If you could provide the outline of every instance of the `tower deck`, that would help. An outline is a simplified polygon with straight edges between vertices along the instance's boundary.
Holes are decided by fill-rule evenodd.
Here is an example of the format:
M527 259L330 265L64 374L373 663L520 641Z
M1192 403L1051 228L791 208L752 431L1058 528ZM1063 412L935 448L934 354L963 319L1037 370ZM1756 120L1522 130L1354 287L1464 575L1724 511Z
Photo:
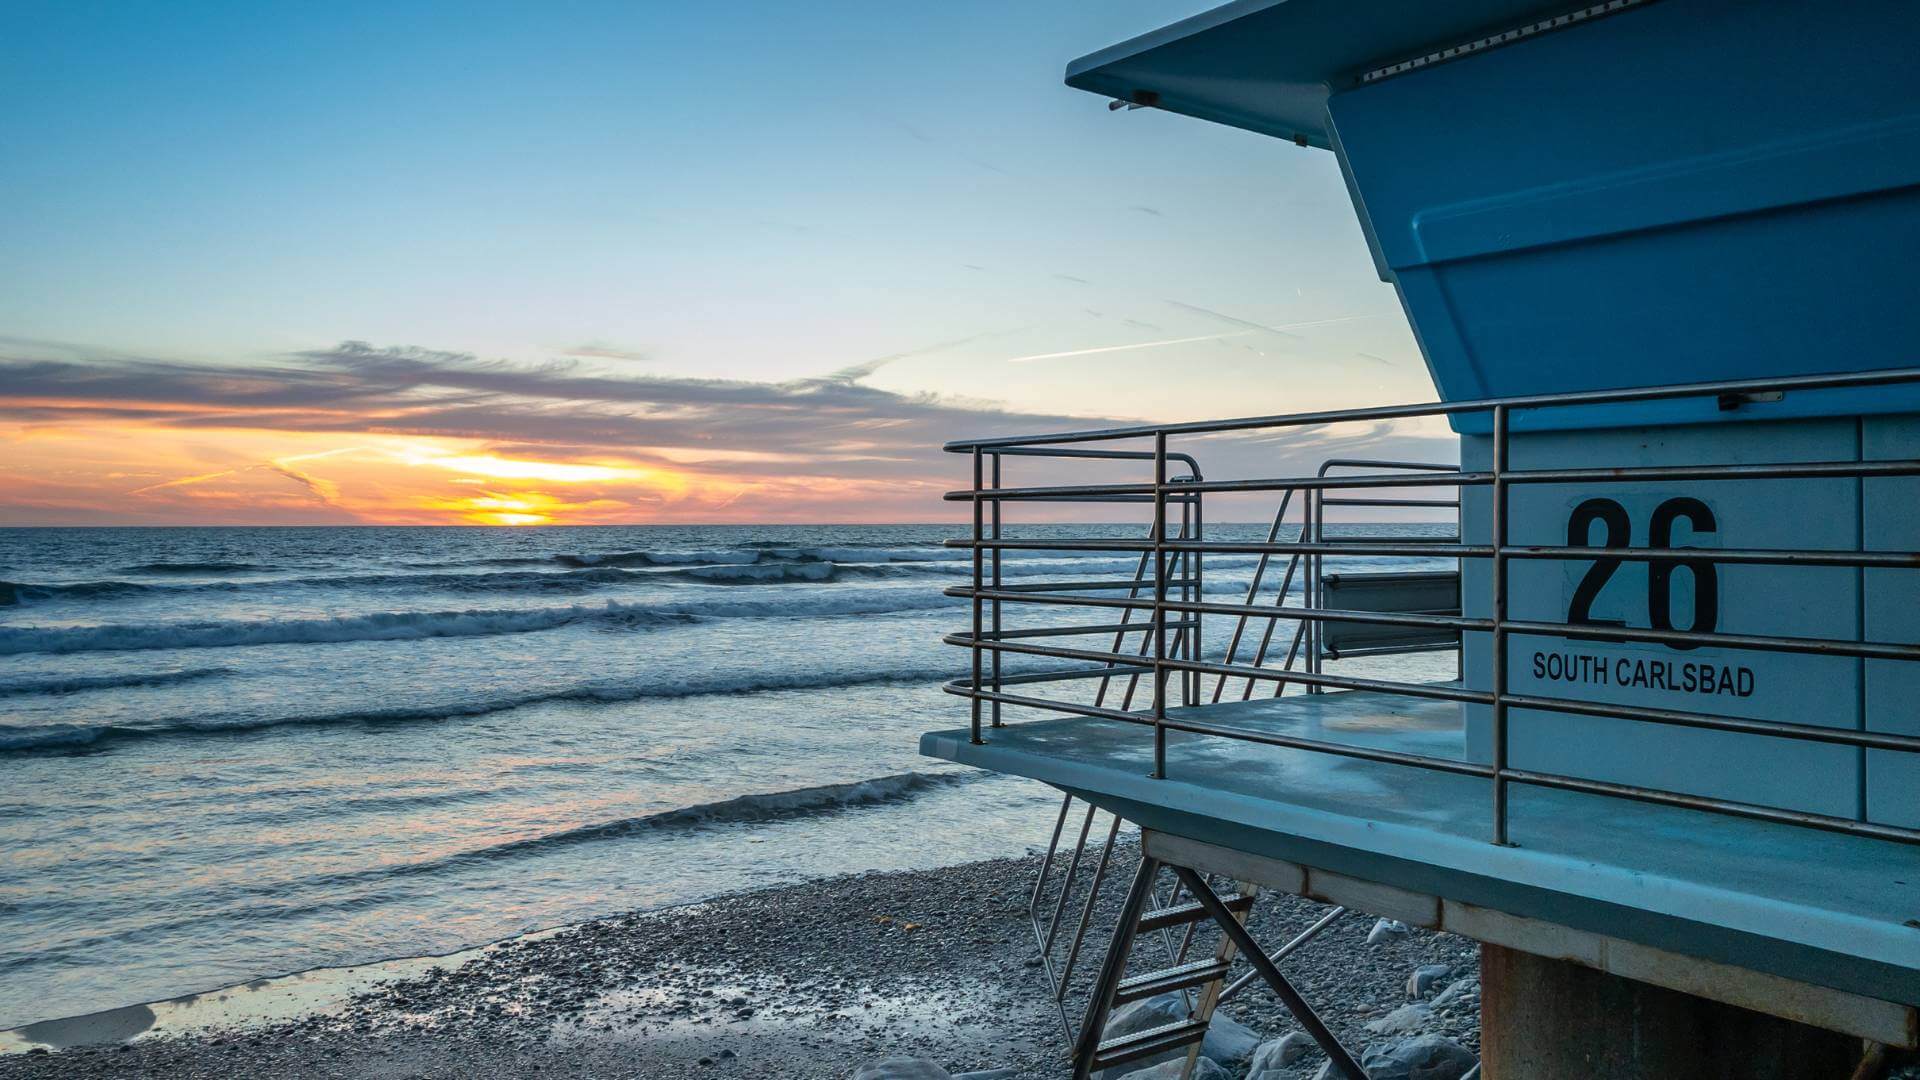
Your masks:
M929 756L1044 781L1150 829L1365 883L1391 883L1377 893L1431 897L1441 926L1479 909L1893 1003L1920 1005L1920 859L1909 845L1589 794L1516 785L1509 791L1509 846L1490 844L1488 784L1477 777L1174 731L1168 733L1166 779L1154 779L1152 729L1114 718L1066 717L992 728L977 746L966 729L926 733L920 749ZM1465 761L1459 704L1352 691L1169 709L1168 717Z

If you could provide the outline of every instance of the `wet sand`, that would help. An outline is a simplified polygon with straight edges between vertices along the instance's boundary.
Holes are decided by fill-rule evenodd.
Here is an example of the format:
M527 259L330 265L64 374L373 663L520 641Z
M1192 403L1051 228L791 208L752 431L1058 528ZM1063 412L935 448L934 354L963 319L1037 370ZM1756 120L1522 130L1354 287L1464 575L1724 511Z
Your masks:
M893 1053L925 1057L955 1071L1008 1068L1030 1077L1064 1076L1061 1022L1038 969L1024 905L1037 861L1014 858L918 872L870 873L740 894L686 907L606 918L440 958L313 973L8 1032L0 1077L444 1077L546 1075L636 1078L699 1076L845 1078L861 1063ZM1447 964L1460 980L1478 970L1471 942L1417 931L1366 943L1373 918L1351 913L1286 962L1287 972L1351 1046L1382 1040L1363 1026L1405 1002L1407 974L1421 964ZM1260 940L1278 944L1327 910L1299 898L1270 896L1257 905L1251 925ZM1256 986L1233 1003L1231 1014L1270 1037L1295 1029L1271 995ZM1476 996L1434 1018L1429 1028L1477 1047ZM1295 1069L1304 1078L1320 1065L1315 1053Z

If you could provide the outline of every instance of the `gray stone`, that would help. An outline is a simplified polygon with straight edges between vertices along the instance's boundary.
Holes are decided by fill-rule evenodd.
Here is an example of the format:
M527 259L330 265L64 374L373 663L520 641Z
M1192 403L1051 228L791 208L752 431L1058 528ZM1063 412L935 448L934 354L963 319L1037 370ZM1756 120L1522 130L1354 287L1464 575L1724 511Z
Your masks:
M1435 998L1431 1004L1436 1007L1449 1002L1477 997L1479 992L1478 976L1466 976L1452 983Z
M952 1074L952 1080L1012 1080L1016 1075L1016 1070L1009 1068L998 1068L957 1074Z
M854 1071L850 1080L952 1080L952 1075L944 1068L932 1062L921 1059L899 1056L891 1056L861 1066Z
M1377 944L1393 935L1405 935L1409 933L1409 928L1405 923L1395 920L1382 918L1377 920L1374 926L1369 933L1366 940L1369 945Z
M1418 1000L1424 997L1452 974L1451 966L1442 964L1419 965L1410 975L1407 984L1407 993L1410 1000Z
M1366 1029L1374 1034L1390 1036L1407 1035L1419 1030L1427 1024L1431 1017L1431 1008L1425 1003L1413 1003L1396 1008L1384 1016L1366 1024Z
M1181 993L1174 992L1132 1003L1114 1011L1103 1030L1103 1041L1181 1021L1190 1015L1186 998ZM1223 1012L1215 1012L1202 1046L1202 1055L1220 1065L1244 1060L1252 1055L1261 1042L1260 1035ZM1127 1068L1143 1072L1141 1064L1131 1063L1102 1072L1102 1080L1122 1080ZM1182 1048L1158 1057L1145 1059L1147 1064L1156 1064L1176 1057L1184 1059L1186 1051Z
M1170 1060L1125 1074L1120 1080L1179 1080L1185 1064L1185 1054ZM1210 1059L1202 1056L1197 1061L1189 1080L1230 1080L1232 1074Z
M1428 1034L1370 1051L1360 1061L1371 1080L1459 1080L1478 1063L1476 1056L1458 1043L1441 1036Z
M1302 1032L1290 1032L1280 1038L1262 1043L1253 1054L1248 1080L1283 1080L1289 1073L1288 1067L1315 1048L1313 1041Z

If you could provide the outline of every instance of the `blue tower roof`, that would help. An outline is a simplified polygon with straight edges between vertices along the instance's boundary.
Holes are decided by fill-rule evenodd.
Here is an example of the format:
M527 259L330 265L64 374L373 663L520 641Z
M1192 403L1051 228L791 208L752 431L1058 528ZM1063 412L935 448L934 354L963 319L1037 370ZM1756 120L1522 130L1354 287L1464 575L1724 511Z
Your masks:
M1536 0L1485 0L1473 3L1434 3L1427 0L1240 0L1077 59L1067 66L1067 85L1129 102L1147 98L1162 109L1323 148L1330 148L1326 106L1331 88L1367 70L1409 60L1566 11L1567 3Z
M1243 0L1074 62L1066 81L1083 89L1335 151L1382 279L1396 286L1441 397L1454 400L1893 368L1920 363L1920 304L1910 264L1920 242L1920 19L1906 0L1612 0L1575 9L1510 0L1438 5L1407 0ZM1558 426L1695 422L1920 411L1916 392L1808 391L1723 412L1711 401L1562 414L1527 423Z

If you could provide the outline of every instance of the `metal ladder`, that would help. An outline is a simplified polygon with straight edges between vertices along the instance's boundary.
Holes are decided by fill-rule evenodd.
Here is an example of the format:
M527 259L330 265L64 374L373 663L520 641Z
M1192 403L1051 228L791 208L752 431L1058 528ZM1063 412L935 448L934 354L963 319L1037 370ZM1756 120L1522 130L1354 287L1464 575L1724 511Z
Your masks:
M1064 797L1026 908L1042 967L1073 1059L1095 1072L1190 1045L1189 1070L1216 1010L1262 978L1261 964L1272 966L1311 941L1348 911L1336 906L1278 948L1266 953L1239 977L1227 982L1236 958L1246 946L1231 936L1223 937L1212 957L1191 957L1196 932L1213 917L1205 903L1177 873L1163 889L1159 867L1147 875L1144 895L1138 867L1131 890L1125 895L1098 977L1086 991L1086 1004L1076 1025L1068 1001L1076 988L1072 977L1086 953L1086 939L1104 890L1111 893L1112 871L1125 821L1114 814L1096 831L1097 816L1106 812L1069 794ZM1187 1021L1109 1041L1098 1039L1115 1007L1176 991L1186 996ZM1201 882L1239 926L1250 912L1257 895L1252 886L1200 877ZM1136 945L1145 936L1160 956L1152 970L1130 976L1124 974ZM1075 838L1064 844L1077 807L1082 807ZM1089 856L1089 840L1104 834L1096 854ZM1070 930L1066 919L1070 908L1079 910ZM1091 863L1090 877L1081 872Z
M1117 930L1095 985L1073 1049L1074 1080L1087 1080L1100 1071L1188 1047L1184 1075L1190 1074L1218 1005L1247 979L1227 987L1224 980L1237 954L1244 954L1253 967L1252 976L1265 981L1308 1035L1326 1052L1337 1074L1352 1080L1367 1080L1367 1075L1244 926L1257 891L1243 883L1229 896L1222 896L1204 876L1189 868L1164 862L1144 854L1122 907ZM1168 967L1130 976L1127 972L1136 936L1182 924L1192 928L1209 921L1222 930L1222 939L1212 959L1181 960ZM1111 1039L1100 1038L1109 1016L1116 1006L1173 991L1200 990L1199 1002L1191 1005L1187 1019ZM1171 872L1191 901L1154 910L1148 905L1156 896L1156 881L1163 869ZM1337 918L1336 911L1275 955L1283 956Z

